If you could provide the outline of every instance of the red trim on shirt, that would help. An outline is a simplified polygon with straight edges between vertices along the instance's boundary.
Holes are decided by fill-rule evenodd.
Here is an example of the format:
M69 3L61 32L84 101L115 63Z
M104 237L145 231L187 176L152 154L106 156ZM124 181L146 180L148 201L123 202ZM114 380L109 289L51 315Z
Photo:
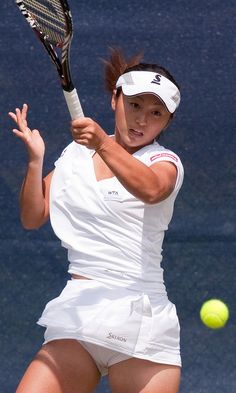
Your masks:
M156 159L164 157L167 157L172 159L177 162L178 162L178 158L172 154L170 153L160 153L156 154L154 156L150 157L150 160L151 162L155 160Z

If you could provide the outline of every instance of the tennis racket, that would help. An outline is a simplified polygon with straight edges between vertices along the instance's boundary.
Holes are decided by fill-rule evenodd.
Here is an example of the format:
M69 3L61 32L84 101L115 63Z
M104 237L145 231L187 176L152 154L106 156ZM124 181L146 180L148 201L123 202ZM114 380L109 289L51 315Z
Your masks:
M56 67L70 114L72 119L83 117L83 112L77 92L72 82L70 67L70 50L73 33L72 18L69 6L66 0L15 0L17 5L38 38L44 46L51 59Z

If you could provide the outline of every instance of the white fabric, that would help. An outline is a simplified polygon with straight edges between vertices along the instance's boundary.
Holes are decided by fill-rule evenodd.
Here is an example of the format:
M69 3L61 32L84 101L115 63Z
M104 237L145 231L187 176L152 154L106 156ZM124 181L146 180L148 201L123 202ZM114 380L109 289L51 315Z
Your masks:
M51 185L50 206L50 214L52 226L56 234L62 240L62 245L68 249L69 272L108 282L112 279L118 285L141 289L148 292L165 293L165 288L163 282L163 272L161 266L162 254L162 245L164 234L172 217L174 201L183 181L183 167L177 155L161 146L156 142L139 150L133 156L149 166L159 161L171 161L177 166L178 174L175 189L169 197L163 201L154 205L147 205L130 194L115 177L97 182L94 170L92 156L93 152L84 147L72 142L57 162Z
M116 88L122 87L122 93L128 96L133 96L143 94L152 94L160 98L167 108L170 113L174 113L179 105L180 101L180 94L179 90L176 85L167 78L160 74L156 72L146 71L131 71L120 76L116 84Z
M65 329L60 329L53 327L48 327L45 332L44 336L45 340L44 343L45 344L51 341L63 339L74 339L78 341L86 350L91 356L96 364L96 365L102 377L108 374L108 369L113 365L120 362L131 358L131 356L125 354L111 349L103 347L99 345L88 342L83 341L78 339L77 334L72 332L68 333Z
M59 297L48 303L38 323L46 327L48 334L56 329L58 338L73 338L105 347L128 355L161 363L181 365L179 342L179 325L175 307L167 298L161 265L164 233L172 216L174 202L183 181L183 167L177 155L161 146L156 142L139 150L133 156L148 166L160 161L168 161L175 164L178 172L176 184L172 194L165 200L154 205L147 205L136 198L125 189L115 177L97 183L92 158L93 152L84 147L72 142L65 150L57 162L51 185L50 200L50 215L53 228L56 234L62 240L62 245L68 249L69 272L85 276L93 280L75 280L69 281Z
M76 280L69 280L61 295L48 303L38 323L47 327L45 335L45 342L56 339L65 338L71 338L88 342L108 348L130 356L144 359L159 363L181 365L179 342L179 325L175 307L168 299L166 295L149 295L140 291L117 287L92 280Z

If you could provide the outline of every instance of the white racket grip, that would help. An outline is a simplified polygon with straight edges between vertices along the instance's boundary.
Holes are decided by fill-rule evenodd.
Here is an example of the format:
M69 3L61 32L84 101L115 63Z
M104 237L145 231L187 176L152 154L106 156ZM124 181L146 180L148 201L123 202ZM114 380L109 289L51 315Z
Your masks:
M83 111L81 106L80 101L76 90L75 88L70 92L63 90L65 98L72 120L75 120L73 119L84 117Z

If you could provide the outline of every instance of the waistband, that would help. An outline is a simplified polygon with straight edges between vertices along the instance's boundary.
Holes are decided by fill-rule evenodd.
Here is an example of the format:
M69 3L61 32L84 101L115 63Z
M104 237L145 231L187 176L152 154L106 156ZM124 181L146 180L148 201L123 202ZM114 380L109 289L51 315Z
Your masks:
M73 274L85 277L89 279L95 280L111 287L120 287L128 289L132 291L139 292L143 292L149 294L149 295L154 294L166 295L166 288L163 281L163 275L161 271L159 275L159 280L145 280L141 278L137 278L125 272L118 271L109 269L102 269L102 268L94 270L89 268L80 268L71 264L69 266L68 273L72 275Z

